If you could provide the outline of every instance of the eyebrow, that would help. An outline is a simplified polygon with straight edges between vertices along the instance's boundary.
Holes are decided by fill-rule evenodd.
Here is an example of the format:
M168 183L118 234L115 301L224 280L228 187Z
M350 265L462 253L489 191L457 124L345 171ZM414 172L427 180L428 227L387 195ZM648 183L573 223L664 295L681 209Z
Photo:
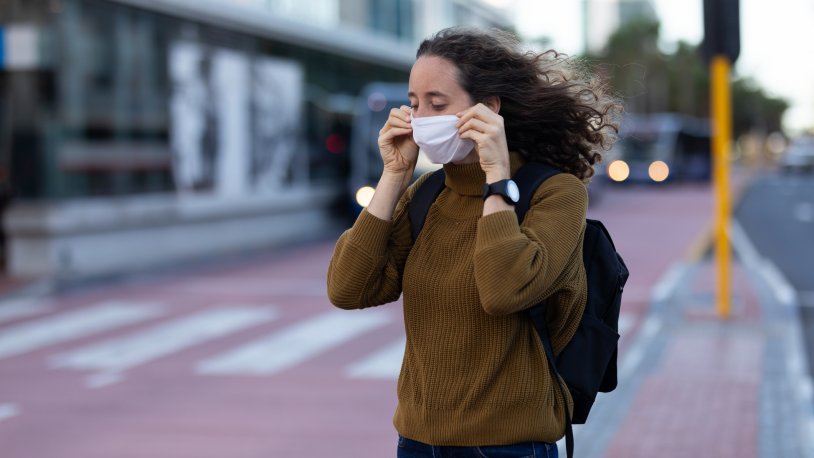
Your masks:
M430 91L426 93L429 96L434 97L438 96L442 97L446 97L448 96L444 93L439 91ZM415 93L413 91L409 91L411 92L408 92L408 97L417 97Z

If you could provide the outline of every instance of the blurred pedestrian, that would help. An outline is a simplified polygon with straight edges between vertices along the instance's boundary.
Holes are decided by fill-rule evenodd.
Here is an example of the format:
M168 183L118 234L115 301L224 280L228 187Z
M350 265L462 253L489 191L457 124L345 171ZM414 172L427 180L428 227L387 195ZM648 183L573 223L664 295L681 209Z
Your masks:
M556 442L564 435L566 405L571 406L570 394L560 392L549 371L544 349L525 310L546 298L546 315L555 353L563 349L577 328L586 300L586 278L582 260L582 244L587 206L586 184L603 149L611 145L619 106L597 83L579 75L573 61L553 51L538 53L522 51L515 36L496 30L448 28L421 43L409 79L410 106L392 110L377 139L384 166L373 200L338 241L328 271L328 291L331 302L342 309L358 309L396 301L402 293L407 343L398 384L398 403L393 422L399 434L398 457L473 456L557 456ZM429 177L425 174L410 186L420 148L432 162L444 164L445 188L432 205L419 237L413 242L407 209L416 189ZM513 208L517 197L510 177L527 161L542 161L564 172L545 181L535 193L524 221L518 222Z

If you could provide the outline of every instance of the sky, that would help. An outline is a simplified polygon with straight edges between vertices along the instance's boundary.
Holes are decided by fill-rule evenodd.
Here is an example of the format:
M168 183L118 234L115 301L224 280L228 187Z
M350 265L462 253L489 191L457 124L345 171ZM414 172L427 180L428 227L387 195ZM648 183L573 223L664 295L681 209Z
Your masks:
M791 105L784 118L784 126L793 133L814 127L814 30L814 0L740 0L741 26L741 54L734 68L737 75L752 77L771 95L785 98ZM551 38L553 48L571 55L582 52L581 11L583 0L514 0L514 8L518 31L527 38L543 36ZM652 0L661 22L662 49L669 50L680 39L694 44L700 42L703 36L703 0ZM615 0L588 0L589 3L606 4Z

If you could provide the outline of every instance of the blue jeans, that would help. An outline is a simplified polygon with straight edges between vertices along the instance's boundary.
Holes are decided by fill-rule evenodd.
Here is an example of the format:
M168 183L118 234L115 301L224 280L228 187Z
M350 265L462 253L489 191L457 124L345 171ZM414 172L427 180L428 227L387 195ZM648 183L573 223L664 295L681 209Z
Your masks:
M556 444L540 442L528 442L508 445L490 446L433 446L399 436L397 458L558 458L558 450Z

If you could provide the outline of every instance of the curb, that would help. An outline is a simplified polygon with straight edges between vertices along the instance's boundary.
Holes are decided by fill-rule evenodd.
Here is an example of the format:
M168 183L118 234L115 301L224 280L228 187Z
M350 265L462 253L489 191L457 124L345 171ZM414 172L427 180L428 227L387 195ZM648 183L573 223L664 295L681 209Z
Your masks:
M714 219L714 215L712 215L713 220L708 223L706 228L701 231L691 243L682 258L683 262L690 264L697 263L713 250L714 232L715 226ZM747 169L742 181L731 189L731 209L737 208L751 184L755 175L755 170ZM733 210L730 215L730 220L734 219L732 218ZM731 229L729 232L731 242ZM713 198L714 196L714 185L713 187Z

